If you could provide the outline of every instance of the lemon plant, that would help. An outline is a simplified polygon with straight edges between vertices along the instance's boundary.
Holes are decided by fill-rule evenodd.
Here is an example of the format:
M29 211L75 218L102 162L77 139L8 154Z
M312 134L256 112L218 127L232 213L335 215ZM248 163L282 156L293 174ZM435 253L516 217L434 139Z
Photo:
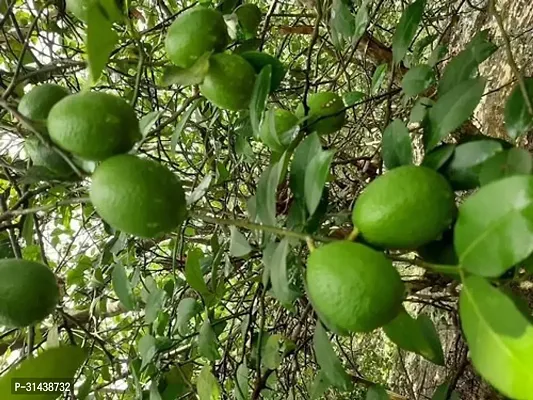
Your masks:
M0 40L0 347L0 398L13 399L11 379L73 378L76 398L143 399L380 399L426 398L431 400L488 398L533 399L533 351L530 292L533 254L533 163L527 139L533 125L532 79L518 66L530 63L529 55L516 54L517 43L532 32L507 32L505 28L523 23L501 12L498 2L490 2L487 16L496 18L498 32L448 35L471 25L461 21L477 16L477 8L442 1L305 3L277 2L204 2L69 0L62 2L0 2L0 24L6 40ZM498 70L509 71L505 82L498 82ZM467 38L467 43L455 43L455 36ZM34 399L59 397L50 393Z

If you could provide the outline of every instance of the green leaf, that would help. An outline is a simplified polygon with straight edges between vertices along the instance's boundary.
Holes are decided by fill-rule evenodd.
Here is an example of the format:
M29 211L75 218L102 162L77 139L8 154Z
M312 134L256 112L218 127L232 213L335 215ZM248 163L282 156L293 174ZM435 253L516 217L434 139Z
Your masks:
M313 381L310 386L309 391L309 395L312 400L320 399L329 388L331 385L324 371L320 369L316 375Z
M165 300L166 296L166 292L158 287L154 287L150 292L147 299L146 303L145 312L145 319L147 324L153 323L157 318L159 311L162 310Z
M92 385L93 381L93 373L90 369L86 375L84 382L79 386L76 399L79 400L83 400L87 399L87 398L91 392Z
M232 256L237 257L242 257L249 254L252 250L252 248L243 234L239 232L237 228L233 226L230 227L231 234L230 247L229 251Z
M202 369L198 377L197 384L197 389L199 400L217 400L221 399L221 391L218 382L211 372L209 365L205 365Z
M379 65L374 72L372 79L371 86L371 93L377 93L381 87L384 80L387 72L388 66L385 62L384 64Z
M429 125L425 131L424 140L426 149L429 150L433 148L450 133L461 126L470 117L480 101L484 91L486 80L483 78L476 78L461 83L448 92L442 97L438 99L434 106L429 110Z
M296 199L300 199L303 201L305 198L305 183L306 169L312 158L317 152L322 151L320 140L317 133L312 133L301 142L296 149L294 155L291 165L290 174L290 187Z
M511 149L503 151L495 155L484 163L479 174L479 181L483 186L495 181L508 177L516 175L527 175L532 173L533 169L533 162L531 154L527 150L518 148L511 148Z
M280 335L271 335L267 340L262 352L262 356L261 360L264 367L269 369L274 370L278 368L281 362L281 357L279 351L279 345Z
M171 145L170 150L171 156L174 156L178 142L184 129L186 125L189 121L193 113L199 105L202 99L198 99L193 101L176 126L172 134L171 139Z
M321 150L314 154L307 165L305 173L305 199L308 211L311 216L314 213L321 199L325 184L328 178L331 164L334 154L334 150L329 150L325 151Z
M126 310L131 311L135 309L135 304L132 292L130 281L129 281L125 270L122 264L120 262L115 264L112 274L112 282L114 291L121 303L126 309Z
M533 176L514 176L495 182L483 187L463 203L459 209L459 215L454 232L454 244L462 267L472 273L487 277L498 277L512 266L525 259L533 252L533 242L531 238L533 234Z
M208 191L212 181L214 177L214 173L207 173L199 184L187 198L187 206L195 203L203 197Z
M317 322L313 339L314 350L317 361L322 371L324 371L327 380L334 386L342 390L348 390L351 386L350 378L346 372L333 348L325 330L319 320Z
M441 61L447 53L448 51L447 47L443 44L438 44L434 49L431 54L428 60L427 64L431 67L435 67L437 63Z
M234 393L236 400L247 400L250 398L249 389L249 371L245 359L239 366L236 373L236 385Z
M529 130L533 128L533 114L530 113L524 96L519 84L517 84L511 93L505 105L504 118L505 124L509 137L516 139ZM526 90L528 94L530 104L533 104L533 78L524 78Z
M158 388L158 384L155 380L151 383L149 392L150 396L150 400L163 400Z
M448 396L449 389L449 385L448 383L444 383L440 385L439 385L433 395L431 399L432 400L461 400L458 394L454 391Z
M151 129L155 124L160 117L162 113L162 112L158 111L154 111L145 115L139 122L141 133L143 138L146 137Z
M331 30L332 41L335 46L339 50L343 48L346 41L351 41L355 28L354 19L347 5L341 0L333 0L331 7L331 16L329 22L329 26Z
M34 235L33 237L34 229L34 215L30 214L26 216L25 215L22 232L21 233L26 243L26 246L30 246L34 244Z
M266 104L270 89L272 72L272 65L266 65L258 75L255 81L251 99L249 108L250 112L250 120L255 138L260 138L260 127L263 117Z
M459 302L459 309L463 331L469 346L470 357L474 366L483 378L506 396L518 399L530 399L533 392L533 327L528 320L520 311L512 300L484 279L479 277L471 276L464 280Z
M438 170L451 158L455 151L456 145L452 144L444 144L439 146L430 152L426 154L421 165L435 170Z
M185 268L185 277L188 284L202 295L208 293L209 291L205 282L201 268L200 259L203 258L203 252L199 249L195 248L190 250L187 256Z
M360 39L364 34L366 30L367 26L369 22L368 5L369 0L362 1L355 18L355 27L352 40L352 43L354 43Z
M87 11L87 23L86 36L87 56L91 82L94 84L98 81L111 53L118 41L118 34L113 30L112 23L104 14L102 9L97 2L93 2Z
M425 97L417 99L410 113L410 117L409 118L410 122L421 122L425 119L429 109L434 105L434 101Z
M353 105L359 102L365 98L366 94L362 92L358 91L354 91L352 92L348 92L343 95L343 99L346 106L348 107Z
M366 394L365 400L389 400L389 398L388 394L384 388L380 385L372 385L368 390Z
M389 339L402 349L418 354L438 365L444 365L444 356L441 344L436 330L431 320L425 315L420 315L417 319L413 319L403 308L398 315L388 324L383 327L385 333Z
M383 133L382 142L382 158L387 169L392 169L404 165L412 164L413 160L413 151L409 131L405 125L401 120L396 119L388 125Z
M157 353L156 341L154 337L148 334L144 336L139 340L138 347L138 351L142 361L141 369L144 369L147 365L151 363Z
M293 302L295 296L289 285L289 279L287 267L287 257L289 250L289 239L284 238L279 244L274 252L270 261L271 263L268 268L270 274L270 278L272 286L272 291L274 295L282 304L287 305Z
M178 305L176 314L177 314L176 326L179 334L183 336L188 334L190 332L189 327L189 322L191 318L197 314L200 310L200 304L193 298L185 298L180 301Z
M427 89L434 83L435 79L435 75L433 69L429 66L425 64L422 64L412 68L407 72L403 78L401 83L403 91L407 96L412 97L416 96L421 93Z
M199 332L198 343L198 350L200 355L206 358L211 362L215 361L220 358L220 354L218 350L218 341L216 335L211 326L211 324L208 318L206 318L203 323L201 327Z
M257 214L260 220L263 224L275 226L276 224L276 198L278 185L283 172L286 167L285 162L285 155L283 155L279 161L265 170L261 176L257 188L257 193L256 197L257 205Z
M418 26L421 22L426 0L417 0L407 7L402 15L400 20L396 28L393 40L392 51L393 49L393 59L395 63L401 62L405 55L415 36Z
M439 98L459 84L472 78L477 70L478 65L488 58L497 50L496 46L488 40L488 29L477 33L463 51L456 56L446 65L439 83L438 92Z
M182 68L175 66L166 67L163 72L162 83L163 86L169 86L175 84L183 86L189 86L202 83L208 72L210 63L209 60L213 52L206 52L200 56L192 66L188 68Z
M11 394L12 382L13 379L42 379L46 380L55 379L73 379L77 371L86 359L86 354L84 350L78 347L64 346L46 350L34 358L28 358L19 365L18 368L12 368L4 375L0 379L0 391L3 400L55 400L59 396L56 394L38 393L26 394Z

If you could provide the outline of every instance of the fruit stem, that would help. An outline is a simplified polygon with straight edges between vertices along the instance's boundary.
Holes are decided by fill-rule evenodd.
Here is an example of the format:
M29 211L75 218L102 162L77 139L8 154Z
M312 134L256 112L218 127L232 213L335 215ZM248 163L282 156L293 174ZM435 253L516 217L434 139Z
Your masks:
M355 226L349 235L348 234L347 240L349 241L353 241L357 238L359 234L359 231Z
M312 238L308 237L306 240L306 242L310 252L312 253L316 248L314 242Z

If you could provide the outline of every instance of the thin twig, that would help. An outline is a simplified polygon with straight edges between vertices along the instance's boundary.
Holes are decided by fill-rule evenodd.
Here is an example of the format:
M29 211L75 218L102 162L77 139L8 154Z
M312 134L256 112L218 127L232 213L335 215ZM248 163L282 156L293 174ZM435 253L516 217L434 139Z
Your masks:
M23 215L33 214L42 211L48 211L61 206L67 205L87 203L91 200L87 197L78 197L80 198L75 198L63 200L52 204L19 210L10 210L3 213L0 217L0 221L7 221Z

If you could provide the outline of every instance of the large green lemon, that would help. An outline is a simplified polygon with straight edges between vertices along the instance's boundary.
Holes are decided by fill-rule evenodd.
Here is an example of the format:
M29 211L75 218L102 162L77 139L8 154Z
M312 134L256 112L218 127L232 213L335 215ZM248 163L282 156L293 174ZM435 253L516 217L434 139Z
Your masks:
M86 160L103 160L111 156L129 151L135 142L141 138L139 123L132 107L120 97L100 92L82 92L64 98L55 105L50 112L47 122L48 129L51 139L60 147Z
M356 332L369 332L390 322L399 312L405 289L399 274L390 261L383 254L357 243L342 241L338 241L321 247L312 252L307 263L307 290L311 301L320 318L331 328L341 333Z
M142 159L132 155L119 155L106 160L99 165L93 175L90 190L90 198L96 210L103 220L116 229L139 237L152 238L172 230L182 223L186 214L186 204L184 192L180 180L172 172L162 165L152 160Z
M309 108L307 124L311 131L315 131L319 134L327 134L335 132L341 129L345 122L345 117L344 104L340 96L332 92L321 92L319 93L311 94L308 98L307 103ZM304 118L304 108L301 103L296 110L296 115L300 118Z
M59 177L67 177L73 174L73 170L65 160L55 151L51 148L44 145L41 141L34 137L29 137L25 143L25 150L32 161L34 165L44 167Z
M264 119L260 128L260 139L265 144L273 151L280 152L284 151L290 143L292 138L292 129L298 124L298 120L296 116L287 110L276 108L269 111Z
M280 85L284 78L286 73L286 69L280 61L276 58L266 53L257 51L247 51L240 54L243 58L251 64L254 69L256 73L260 73L263 68L268 65L272 66L271 79L270 92L275 91Z
M221 13L213 9L201 7L196 7L179 15L169 28L165 42L166 51L169 58L174 64L182 68L190 68L205 52L222 52L228 43L229 39L225 22Z
M35 121L42 121L46 120L53 106L62 99L71 93L65 88L61 86L53 84L41 84L43 85L36 86L23 96L18 106L18 111L24 116Z
M416 166L403 166L391 170L370 183L356 201L352 216L354 225L369 243L387 248L398 249L414 249L438 238L443 231L451 224L456 212L453 190L443 176L429 168Z
M240 56L232 54L221 53L215 55L210 58L210 63L209 70L203 82L200 86L201 94L215 105L223 109L234 111L242 110L248 107L250 102L255 80L255 72L253 68L245 59Z
M53 312L59 300L59 290L55 276L49 268L41 264L31 261L16 259L5 259L0 261L0 325L11 327L26 327L41 321Z

